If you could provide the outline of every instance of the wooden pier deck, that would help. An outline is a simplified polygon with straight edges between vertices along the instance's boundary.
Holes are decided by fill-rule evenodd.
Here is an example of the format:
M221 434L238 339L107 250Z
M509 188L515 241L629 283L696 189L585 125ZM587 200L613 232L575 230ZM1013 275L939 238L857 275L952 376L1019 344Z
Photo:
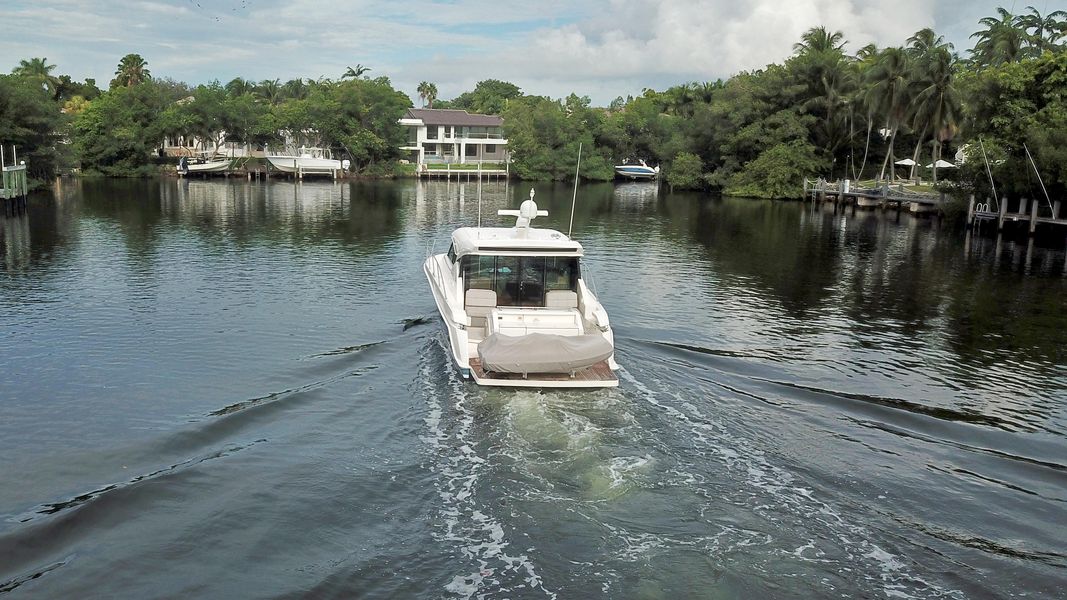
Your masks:
M1035 199L1020 198L1017 203L1017 210L1009 212L1009 201L1006 197L995 203L987 202L976 202L972 195L968 203L967 227L972 227L984 221L996 221L998 233L1003 230L1006 223L1022 223L1027 225L1029 234L1033 236L1039 224L1067 227L1067 215L1061 214L1062 201L1056 200L1050 204L1047 200L1043 202Z
M940 212L945 202L944 194L935 194L907 191L902 184L891 186L887 184L874 188L858 187L848 180L830 182L822 179L810 180L805 178L803 183L804 197L813 201L828 201L842 203L853 203L860 208L883 208L894 207L902 210L906 205L911 212L918 214Z
M458 181L468 181L481 178L490 179L509 178L509 169L506 163L504 169L494 168L490 169L452 168L452 165L447 164L442 168L426 168L425 164L422 168L417 168L415 173L418 178L444 178L449 180L454 179Z
M0 167L2 174L0 178L0 210L6 217L26 208L26 200L28 193L28 178L26 164L20 164Z

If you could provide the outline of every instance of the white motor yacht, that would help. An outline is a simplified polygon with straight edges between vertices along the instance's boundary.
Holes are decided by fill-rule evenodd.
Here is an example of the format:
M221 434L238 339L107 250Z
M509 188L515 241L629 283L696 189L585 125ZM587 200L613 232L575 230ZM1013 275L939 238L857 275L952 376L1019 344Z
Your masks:
M464 377L486 386L585 388L618 386L613 337L607 313L582 278L580 260L583 255L582 245L556 230L531 228L534 218L547 216L547 211L538 210L532 196L517 210L500 210L497 214L516 217L515 227L463 227L453 232L448 253L432 255L424 262L424 269L447 331L452 358Z

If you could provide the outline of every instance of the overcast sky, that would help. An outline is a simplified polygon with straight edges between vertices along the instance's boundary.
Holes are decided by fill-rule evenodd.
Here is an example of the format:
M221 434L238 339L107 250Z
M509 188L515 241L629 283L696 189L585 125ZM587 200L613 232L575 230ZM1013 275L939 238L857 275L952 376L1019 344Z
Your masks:
M603 105L618 95L639 94L644 87L660 89L682 82L712 80L783 60L804 31L819 24L845 32L849 51L872 41L880 46L902 44L914 31L931 26L964 53L981 17L993 15L998 4L1019 11L1033 3L1042 14L1067 7L1067 0L1035 0L1019 3L978 0L589 0L581 3L550 0L511 2L504 0L397 1L241 0L5 0L0 38L0 69L10 70L24 57L46 57L59 74L95 78L105 88L123 54L140 53L148 62L152 76L173 78L194 84L240 76L247 79L338 78L348 66L367 65L371 76L388 75L395 86L414 96L418 81L434 81L443 99L471 89L482 78L511 80L527 93L562 97L573 91Z

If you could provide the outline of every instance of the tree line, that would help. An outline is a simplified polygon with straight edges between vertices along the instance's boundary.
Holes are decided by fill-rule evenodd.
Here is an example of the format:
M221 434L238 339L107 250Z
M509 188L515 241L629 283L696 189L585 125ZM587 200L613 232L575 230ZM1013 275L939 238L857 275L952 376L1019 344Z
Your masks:
M526 94L514 83L490 79L450 100L437 99L437 84L422 81L415 91L423 106L503 115L514 175L524 179L557 180L572 177L579 144L583 145L582 178L608 181L616 163L640 159L662 167L671 186L761 197L796 197L802 177L893 181L899 176L952 177L961 188L988 195L990 178L997 182L998 193L1033 195L1036 172L1026 156L1029 150L1051 194L1067 192L1067 48L1067 12L1041 14L1030 6L1021 15L999 8L996 15L981 19L966 58L932 29L920 30L896 47L865 46L850 55L843 33L817 26L803 34L787 60L722 80L679 84L661 91L647 89L637 97L617 98L605 107L593 106L589 98L575 94L559 99ZM406 134L396 122L413 103L385 77L371 77L365 65L350 67L338 78L216 82L195 86L152 75L143 57L133 53L122 58L106 91L90 79L76 83L42 58L23 59L10 75L0 77L0 141L21 147L38 179L70 166L107 175L143 175L158 172L154 151L166 136L278 146L286 133L301 144L332 148L335 156L350 159L354 171L371 176L395 174ZM965 161L959 170L924 172L921 167L963 149ZM908 157L917 165L903 170L895 163Z

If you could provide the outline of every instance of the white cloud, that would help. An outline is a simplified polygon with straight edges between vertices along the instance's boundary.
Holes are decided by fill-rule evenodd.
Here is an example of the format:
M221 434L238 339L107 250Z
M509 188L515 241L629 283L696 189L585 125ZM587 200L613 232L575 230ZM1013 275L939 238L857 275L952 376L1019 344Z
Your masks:
M372 75L388 75L399 88L412 92L420 80L435 81L443 98L455 96L485 78L507 79L531 93L560 97L574 91L604 104L617 95L638 94L645 87L661 88L684 81L716 79L785 59L804 31L820 24L844 32L852 50L872 41L880 45L899 44L919 28L945 23L959 50L970 46L966 37L998 3L992 0L895 0L753 0L593 0L575 5L562 0L516 3L497 0L413 1L363 0L341 4L322 0L114 0L105 4L91 0L14 0L4 17L8 35L0 41L0 48L13 64L23 57L47 56L59 72L108 81L120 57L132 51L144 55L154 75L197 83L240 76L253 79L338 77L348 65L370 65Z

